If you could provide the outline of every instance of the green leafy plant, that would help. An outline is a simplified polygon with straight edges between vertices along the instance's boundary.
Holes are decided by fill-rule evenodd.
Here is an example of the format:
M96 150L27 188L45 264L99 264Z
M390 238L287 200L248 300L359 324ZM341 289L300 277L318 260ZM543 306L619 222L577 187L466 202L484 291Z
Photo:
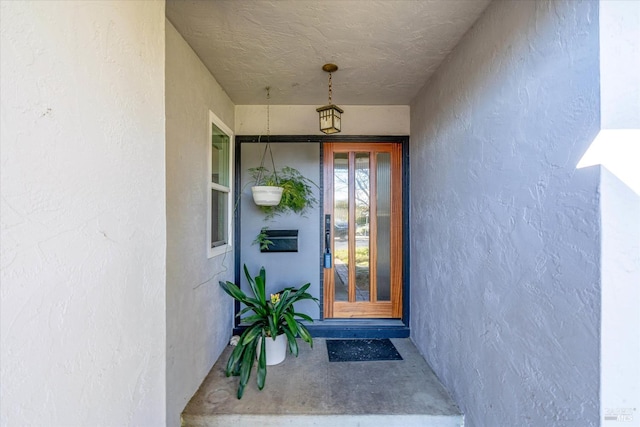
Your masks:
M273 245L273 241L269 240L268 237L267 233L268 227L263 227L258 234L252 244L256 244L259 246L260 250L265 250L269 248L269 245Z
M253 180L253 185L260 186L280 186L278 174L263 166L248 168L248 170Z
M282 198L279 204L275 206L261 206L260 208L268 220L269 219L289 211L301 215L305 215L309 209L313 207L317 202L313 192L313 186L317 186L314 182L303 175L296 169L291 167L284 167L278 171L272 171L263 166L248 169L256 186L278 186L283 187L283 191Z
M306 292L311 283L304 284L301 288L288 287L275 294L271 294L268 300L266 294L266 272L264 267L261 268L258 277L252 278L245 264L244 271L253 295L248 297L238 286L231 282L219 282L221 287L230 296L245 306L238 315L244 323L248 323L227 363L225 372L227 376L240 376L237 398L240 399L248 382L257 352L257 347L260 342L261 350L258 358L257 371L257 384L260 391L264 387L266 376L266 355L265 344L266 338L271 337L274 341L278 335L285 334L287 339L289 351L297 357L298 353L298 345L296 340L298 336L312 347L313 339L306 327L302 324L301 320L313 322L312 318L305 314L294 311L294 303L308 299L318 303L318 299ZM242 318L247 312L252 314Z

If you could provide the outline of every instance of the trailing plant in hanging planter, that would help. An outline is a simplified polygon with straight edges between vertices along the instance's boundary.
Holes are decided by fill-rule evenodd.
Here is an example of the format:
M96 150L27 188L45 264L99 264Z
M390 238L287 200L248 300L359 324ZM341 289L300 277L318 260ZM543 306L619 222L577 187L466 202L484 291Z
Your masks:
M254 168L250 168L249 171L252 177L254 184L251 188L254 201L258 206L277 206L281 200L284 188L280 186L277 174L272 172L263 166L264 162L264 154L261 166Z
M251 168L249 170L254 182L252 189L254 201L265 214L267 219L289 211L299 214L304 215L308 209L314 206L317 201L313 193L311 185L317 185L304 176L297 169L290 167L285 167L278 171L275 166L274 158L270 143L270 107L269 103L270 95L270 86L265 87L267 94L267 139L259 167ZM264 166L267 159L267 152L271 161L271 171Z
M275 186L252 186L251 188L254 201L255 204L259 206L275 206L279 204L281 200L283 192L283 187Z
M318 303L318 299L307 292L310 282L300 288L288 287L267 297L266 292L266 273L263 266L258 275L253 279L244 264L244 272L253 295L249 296L242 291L237 285L229 281L224 282L220 281L220 285L226 293L245 306L237 316L245 323L250 324L241 335L235 348L228 359L225 372L227 376L233 375L240 376L237 398L241 398L257 357L257 386L261 391L265 384L267 366L266 355L266 340L275 340L280 335L285 334L289 350L296 358L298 354L298 345L296 340L298 336L312 347L313 343L312 337L300 320L313 321L307 314L295 312L294 303L307 299L312 300ZM253 313L245 317L241 317L248 312ZM260 344L259 356L257 349Z
M314 207L317 202L313 192L313 186L317 186L313 181L307 178L294 168L286 166L278 171L273 171L262 166L254 168L250 168L249 171L256 185L266 186L277 185L283 188L281 199L278 204L269 206L259 206L268 219L273 218L274 216L289 212L305 215L310 208Z
M259 206L276 206L280 203L284 188L280 186L276 170L273 155L270 144L270 115L269 110L270 88L268 85L266 88L267 94L267 140L260 164L259 168L251 168L249 170L254 180L254 185L251 187L254 203ZM266 157L268 151L271 161L272 168L272 173L264 166Z

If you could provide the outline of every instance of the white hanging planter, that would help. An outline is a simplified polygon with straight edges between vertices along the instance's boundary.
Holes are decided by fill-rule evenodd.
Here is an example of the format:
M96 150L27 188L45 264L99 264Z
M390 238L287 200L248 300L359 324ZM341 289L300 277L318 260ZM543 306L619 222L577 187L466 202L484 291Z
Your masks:
M276 365L284 361L286 354L287 345L288 343L286 335L282 334L276 337L276 340L274 340L270 337L266 337L265 343L266 361L266 366L271 366ZM261 350L261 343L262 342L258 341L257 356L259 358Z
M269 186L251 186L254 201L256 205L261 206L275 206L279 204L282 196L283 191L283 187Z

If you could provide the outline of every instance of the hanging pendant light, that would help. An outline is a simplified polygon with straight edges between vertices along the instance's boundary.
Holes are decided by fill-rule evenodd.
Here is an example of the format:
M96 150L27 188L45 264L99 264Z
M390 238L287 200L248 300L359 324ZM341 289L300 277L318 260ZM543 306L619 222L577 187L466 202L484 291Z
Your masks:
M320 129L323 133L328 134L339 133L341 130L341 115L344 111L339 107L333 104L332 103L332 73L338 70L338 66L334 64L329 63L322 66L322 70L329 73L329 90L328 105L320 107L316 110L319 114L319 119Z

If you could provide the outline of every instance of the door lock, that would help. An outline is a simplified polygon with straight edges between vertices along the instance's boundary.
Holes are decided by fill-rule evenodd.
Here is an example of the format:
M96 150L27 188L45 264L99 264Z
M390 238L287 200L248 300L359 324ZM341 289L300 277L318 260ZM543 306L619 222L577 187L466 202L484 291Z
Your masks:
M324 262L323 264L326 269L332 268L331 239L331 215L327 214L325 217L325 241Z

